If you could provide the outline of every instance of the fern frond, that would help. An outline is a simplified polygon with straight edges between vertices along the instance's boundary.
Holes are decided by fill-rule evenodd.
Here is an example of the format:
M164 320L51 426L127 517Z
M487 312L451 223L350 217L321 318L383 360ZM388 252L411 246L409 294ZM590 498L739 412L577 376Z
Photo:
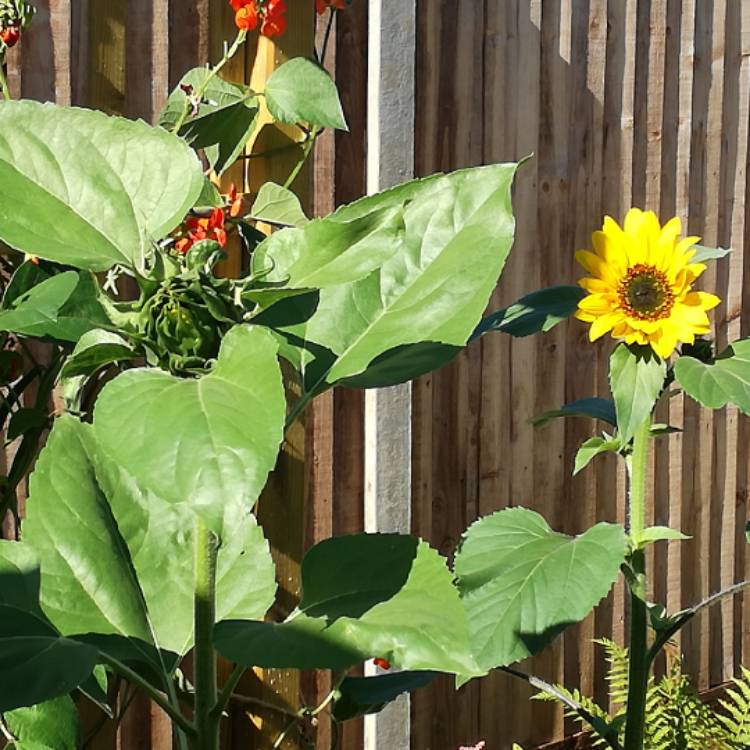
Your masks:
M600 638L593 641L605 649L605 658L610 667L606 678L609 686L609 694L613 708L618 712L626 707L628 691L629 658L628 649L621 646L606 638Z
M750 670L742 666L742 675L732 681L736 689L728 688L725 694L726 698L719 701L725 713L718 713L717 718L732 740L737 748L743 748L750 745Z

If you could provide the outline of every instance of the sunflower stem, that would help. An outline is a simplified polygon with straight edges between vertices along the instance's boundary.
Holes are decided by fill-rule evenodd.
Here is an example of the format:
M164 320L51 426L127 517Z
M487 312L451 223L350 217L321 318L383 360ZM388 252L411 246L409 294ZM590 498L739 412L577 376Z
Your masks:
M195 688L195 723L198 735L194 750L218 750L220 716L213 713L217 702L217 660L213 645L213 630L215 621L216 567L217 562L218 542L216 535L211 532L202 519L197 519L195 538L195 578L194 601L195 631L194 666Z
M645 723L646 698L650 665L648 654L645 551L636 547L630 558L631 575L629 579L630 599L629 675L628 684L627 715L624 746L625 750L643 750ZM646 482L651 434L651 420L650 415L637 430L633 440L633 452L629 462L629 524L632 540L639 540L645 527Z

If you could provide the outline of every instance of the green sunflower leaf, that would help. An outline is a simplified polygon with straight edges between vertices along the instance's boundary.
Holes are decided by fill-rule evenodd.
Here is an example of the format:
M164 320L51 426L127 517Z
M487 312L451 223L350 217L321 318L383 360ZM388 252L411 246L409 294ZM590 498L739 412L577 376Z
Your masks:
M479 666L488 669L509 664L538 652L566 627L583 619L608 592L617 578L627 550L627 538L621 526L601 523L575 538L552 531L544 519L533 511L519 507L500 511L477 521L465 533L455 563L459 589L468 618L473 652Z
M611 355L609 378L616 409L619 438L624 446L632 439L635 432L652 412L664 387L667 371L666 363L648 347L630 346L620 343Z
M733 343L719 355L711 365L691 357L681 356L675 364L674 373L677 381L687 394L707 408L718 409L729 403L735 404L744 414L750 414L750 339L743 339Z

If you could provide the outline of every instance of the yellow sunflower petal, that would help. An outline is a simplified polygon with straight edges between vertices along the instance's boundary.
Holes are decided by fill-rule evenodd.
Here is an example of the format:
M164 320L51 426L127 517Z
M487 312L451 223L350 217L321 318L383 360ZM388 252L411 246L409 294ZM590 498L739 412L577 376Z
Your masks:
M612 286L616 286L617 282L617 278L610 267L600 258L595 254L589 251L584 250L580 250L575 253L576 261L587 271L595 277L599 278Z
M669 358L674 351L678 342L678 338L675 330L671 327L664 327L650 338L649 342L652 348L658 355L664 359Z
M594 293L595 292L605 293L612 291L612 287L600 279L587 277L579 280L577 284L587 291Z
M588 295L579 301L579 307L582 311L599 315L607 314L613 311L613 305L607 294L593 293Z
M622 316L618 313L610 313L599 317L593 322L589 331L589 337L592 342L600 338L607 333L622 320Z
M592 234L592 245L596 254L606 263L610 266L615 274L619 277L623 276L626 272L628 263L628 258L625 244L620 236L603 231L597 231Z

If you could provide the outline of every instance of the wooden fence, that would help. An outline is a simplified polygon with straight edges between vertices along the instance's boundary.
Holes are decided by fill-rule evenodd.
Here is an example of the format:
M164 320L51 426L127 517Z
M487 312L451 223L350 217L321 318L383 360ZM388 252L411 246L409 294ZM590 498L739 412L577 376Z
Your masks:
M515 194L519 238L493 302L497 308L540 286L577 280L573 251L584 246L606 212L620 219L630 205L652 208L664 218L676 214L709 245L731 246L735 251L706 275L705 284L725 300L714 314L719 345L750 332L750 244L750 212L748 170L750 111L750 1L738 0L417 0L417 168L420 174L535 154L519 173ZM543 512L554 527L574 534L596 521L622 518L625 485L612 460L604 457L573 480L569 475L576 446L595 430L587 420L570 420L534 430L530 416L578 397L606 393L607 343L588 345L584 325L573 322L528 341L488 336L445 370L415 383L413 438L413 530L450 555L467 523L502 506L523 504ZM218 57L232 17L224 0L46 0L36 26L10 60L10 84L17 95L99 107L152 120L169 90L188 67ZM691 429L660 439L652 464L652 521L680 526L693 540L654 552L649 562L656 599L667 599L673 611L746 574L744 527L750 482L749 423L730 410L710 414L677 396L665 406L659 420ZM449 750L484 739L488 750L505 750L513 739L527 746L559 738L570 730L558 709L528 701L528 690L499 674L456 691L445 679L413 697L413 750ZM363 394L342 390L321 399L310 414L297 456L307 508L304 542L363 528ZM316 153L314 207L319 213L364 193L367 61L367 2L358 0L340 16L328 66L336 68L352 133L325 139ZM603 661L591 638L623 635L623 593L620 588L581 626L565 634L528 668L602 698L606 693ZM742 661L750 663L750 609L738 598L712 610L684 633L680 645L701 689L725 681ZM135 702L118 737L106 729L91 747L113 750L168 749L168 726L146 704ZM338 746L350 750L361 748L361 728L357 723L344 729ZM256 740L238 728L231 746L251 748ZM233 75L248 77L249 57L232 70ZM325 689L306 677L304 689ZM309 2L290 0L291 12Z

